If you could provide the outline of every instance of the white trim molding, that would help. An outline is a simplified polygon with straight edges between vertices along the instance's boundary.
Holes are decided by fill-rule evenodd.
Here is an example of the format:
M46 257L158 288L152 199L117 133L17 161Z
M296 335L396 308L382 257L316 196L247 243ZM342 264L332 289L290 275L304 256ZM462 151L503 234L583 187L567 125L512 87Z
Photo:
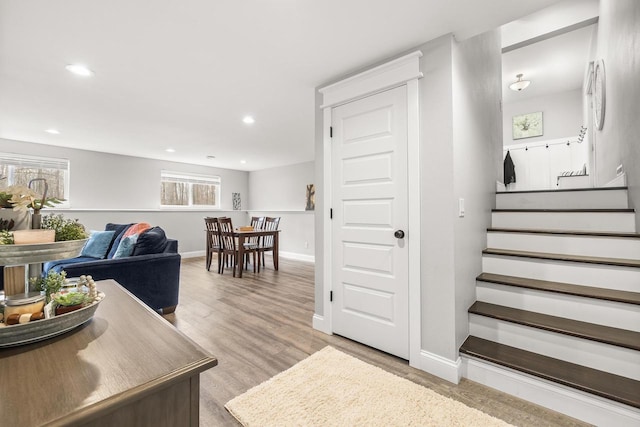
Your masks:
M291 252L287 252L279 251L279 257L289 259L307 262L315 263L315 257L314 255L310 255Z
M623 172L617 176L613 179L604 185L603 187L627 187L626 172Z
M419 80L423 75L420 69L421 50L411 53L318 90L323 96L322 106L323 112L323 204L326 210L323 217L324 234L322 243L324 260L323 269L324 280L322 284L323 313L314 315L314 328L328 334L332 333L332 317L330 295L332 288L332 225L329 213L332 203L332 150L330 132L333 107L396 87L407 86L407 139L408 208L409 288L409 361L412 366L431 372L447 371L443 378L447 379L457 377L452 382L456 382L460 378L450 373L451 369L431 368L432 365L442 365L441 361L437 363L422 363L421 345L420 250L420 151Z
M458 384L462 376L461 361L460 356L454 361L421 349L419 363L416 367L448 381L455 384Z
M181 257L184 259L200 257L204 257L206 255L206 251L204 250L197 250L199 251L181 252L180 253Z
M329 324L326 320L325 317L314 313L312 323L314 329L332 336L332 330Z
M419 58L423 55L421 51L416 51L353 76L341 81L327 86L319 90L323 97L322 109L336 106L360 98L395 87L400 86L412 80L416 80L424 76L419 67Z
M595 425L623 427L640 425L640 410L635 408L539 378L487 362L463 356L463 376L468 379L564 414Z

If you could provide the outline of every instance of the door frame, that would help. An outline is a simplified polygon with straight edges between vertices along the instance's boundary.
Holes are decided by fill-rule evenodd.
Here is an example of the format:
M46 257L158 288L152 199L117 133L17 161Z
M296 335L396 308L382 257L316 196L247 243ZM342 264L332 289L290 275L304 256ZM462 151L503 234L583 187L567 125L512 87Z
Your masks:
M314 315L314 328L329 334L333 333L330 293L333 289L332 276L333 265L332 254L333 241L331 220L329 210L332 204L332 148L330 131L332 118L332 108L397 87L407 86L407 123L408 223L407 244L408 248L409 326L409 364L414 367L420 367L421 341L420 242L421 238L420 223L421 213L420 180L419 89L418 80L423 77L420 67L421 51L416 51L320 89L323 99L320 107L323 111L323 205L325 209L323 220L323 281L322 286L323 316Z

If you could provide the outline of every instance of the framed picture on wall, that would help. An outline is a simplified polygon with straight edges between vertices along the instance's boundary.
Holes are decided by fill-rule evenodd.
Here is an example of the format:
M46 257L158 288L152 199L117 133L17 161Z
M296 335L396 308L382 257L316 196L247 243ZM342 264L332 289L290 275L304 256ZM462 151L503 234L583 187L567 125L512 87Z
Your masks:
M306 201L305 210L314 210L315 208L315 186L314 184L310 184L306 186Z
M533 112L535 113L530 113L514 116L512 120L512 132L514 140L519 139L541 136L543 135L543 116L542 112Z

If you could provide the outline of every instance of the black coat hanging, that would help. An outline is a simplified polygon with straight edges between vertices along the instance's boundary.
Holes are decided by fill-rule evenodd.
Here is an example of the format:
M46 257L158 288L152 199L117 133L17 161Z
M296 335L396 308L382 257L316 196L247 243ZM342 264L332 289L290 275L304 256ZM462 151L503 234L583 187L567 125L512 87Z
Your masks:
M507 185L516 182L515 166L508 150L506 156L504 160L504 184Z

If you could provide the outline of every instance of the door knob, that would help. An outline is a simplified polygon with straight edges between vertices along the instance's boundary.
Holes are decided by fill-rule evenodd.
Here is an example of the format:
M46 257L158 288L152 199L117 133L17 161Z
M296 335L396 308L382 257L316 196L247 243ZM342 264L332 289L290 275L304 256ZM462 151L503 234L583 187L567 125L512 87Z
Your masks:
M397 230L394 232L394 236L399 239L403 239L405 235L404 231L402 230Z

